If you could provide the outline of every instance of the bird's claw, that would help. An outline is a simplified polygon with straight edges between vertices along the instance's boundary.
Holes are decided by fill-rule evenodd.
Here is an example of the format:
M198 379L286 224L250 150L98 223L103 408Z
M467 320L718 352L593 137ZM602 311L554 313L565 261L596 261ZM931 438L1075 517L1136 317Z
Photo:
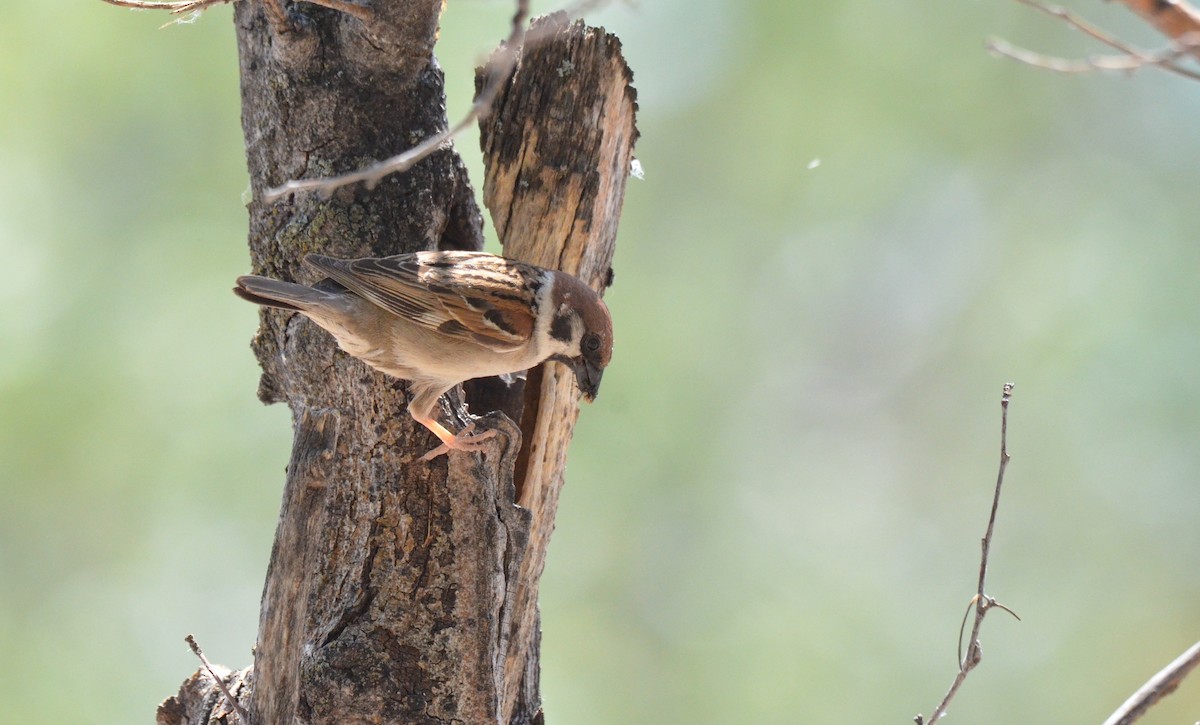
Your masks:
M425 454L420 460L429 461L452 450L463 451L470 451L479 450L482 446L484 441L493 437L498 433L495 429L490 429L477 433L473 433L476 426L474 422L467 425L456 435L448 441L444 441L437 447Z

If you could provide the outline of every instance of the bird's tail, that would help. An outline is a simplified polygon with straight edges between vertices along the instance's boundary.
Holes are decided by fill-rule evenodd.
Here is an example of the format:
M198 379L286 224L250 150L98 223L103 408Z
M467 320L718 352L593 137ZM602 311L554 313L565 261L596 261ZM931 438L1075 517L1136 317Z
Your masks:
M329 304L330 293L306 286L258 276L242 276L237 278L237 286L233 288L234 293L243 299L260 305L303 312Z

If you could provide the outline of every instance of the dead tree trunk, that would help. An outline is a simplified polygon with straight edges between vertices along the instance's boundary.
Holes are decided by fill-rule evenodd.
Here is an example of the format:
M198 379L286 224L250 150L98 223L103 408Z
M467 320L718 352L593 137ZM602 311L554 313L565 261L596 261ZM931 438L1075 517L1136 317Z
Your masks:
M452 453L428 463L417 459L437 442L406 414L405 387L336 350L332 339L301 315L265 310L253 347L263 369L258 395L265 402L287 402L293 413L295 437L263 599L253 666L221 677L257 724L324 723L539 723L537 586L554 517L578 396L567 373L553 363L530 372L527 383L476 382L467 387L472 411L504 410L486 424L508 431L482 453ZM479 249L482 223L462 163L451 149L441 149L406 173L389 176L375 188L345 187L328 199L300 194L270 205L261 201L264 190L292 179L335 175L398 153L445 127L443 79L432 52L442 0L375 0L367 13L296 4L285 14L281 0L243 0L235 4L246 150L252 189L249 242L254 273L315 282L299 260L313 250L340 257L381 256L432 248ZM631 78L615 38L558 16L533 23L522 60L481 123L487 167L486 196L508 256L571 271L600 290L609 279L618 216L636 135ZM199 670L158 709L159 723L239 722L239 718L207 672ZM458 397L443 413L456 415Z

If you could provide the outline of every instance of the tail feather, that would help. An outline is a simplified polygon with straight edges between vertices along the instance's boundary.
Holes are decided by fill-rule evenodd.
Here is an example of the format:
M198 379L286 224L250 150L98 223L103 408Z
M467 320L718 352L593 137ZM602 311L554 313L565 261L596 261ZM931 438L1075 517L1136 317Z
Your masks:
M248 301L264 306L304 312L328 301L329 293L301 285L257 276L242 276L237 279L237 286L232 290L236 295Z

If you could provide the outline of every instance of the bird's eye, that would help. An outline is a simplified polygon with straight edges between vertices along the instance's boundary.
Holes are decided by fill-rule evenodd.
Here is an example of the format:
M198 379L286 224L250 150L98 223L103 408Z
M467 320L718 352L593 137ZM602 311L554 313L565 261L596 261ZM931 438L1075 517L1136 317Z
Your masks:
M601 343L599 337L593 334L587 334L582 341L582 348L584 352L593 353L598 352L601 346Z

